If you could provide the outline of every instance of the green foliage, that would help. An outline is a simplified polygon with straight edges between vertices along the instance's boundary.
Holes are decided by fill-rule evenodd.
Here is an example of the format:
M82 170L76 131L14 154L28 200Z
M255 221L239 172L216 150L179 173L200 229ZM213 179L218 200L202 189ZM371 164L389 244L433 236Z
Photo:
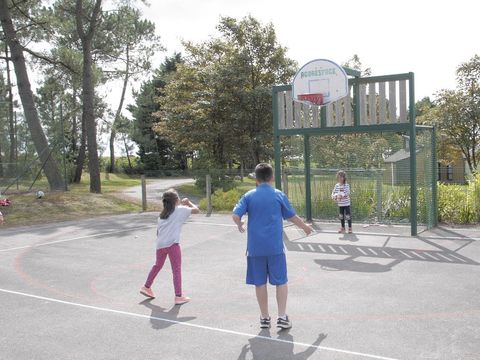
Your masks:
M435 125L439 128L440 159L445 158L450 161L449 150L453 147L464 156L472 173L475 172L480 164L480 159L478 153L478 145L480 142L480 55L475 55L472 59L460 65L457 69L457 89L453 90L441 90L436 95L436 99L433 105L429 107L423 102L422 112L419 121L425 124Z
M154 73L151 79L143 83L140 90L135 94L135 105L127 107L134 119L131 134L133 140L139 147L140 164L141 168L147 171L166 169L186 168L185 158L185 154L177 150L178 144L173 143L171 139L168 139L162 131L155 130L159 119L154 115L162 109L158 101L160 97L164 96L164 88L183 60L181 54L175 53L170 57L166 57L164 61Z
M232 211L234 207L240 198L244 193L238 189L233 188L227 191L223 191L222 189L216 190L212 195L212 206L214 210L219 211ZM202 199L199 203L200 208L204 211L207 207L207 199Z
M207 171L211 176L211 183L212 191L219 189L226 191L233 189L235 185L234 177L226 175L224 170L219 170L211 169ZM195 185L200 188L206 188L206 171L194 171Z
M382 213L384 219L409 219L410 215L410 191L409 187L405 186L397 186L395 187L390 187L389 191L385 193L385 198L382 202ZM418 193L416 197L420 197Z
M476 174L468 183L468 185L461 185L439 184L438 189L439 197L438 201L439 211L439 220L443 222L457 224L467 224L480 222L480 174Z
M240 20L226 17L221 19L217 28L221 35L199 44L185 43L188 62L181 65L165 88L165 96L159 99L162 109L158 114L160 122L156 129L158 133L166 135L176 146L189 153L200 152L214 163L216 168L223 168L229 162L244 163L246 167L252 167L262 159L270 159L272 152L271 100L271 85L288 82L294 72L294 62L286 57L286 49L278 44L272 24L263 25L250 15Z
M360 134L347 134L332 136L311 136L312 160L322 167L333 168L362 168L366 169L375 168L380 168L384 166L384 158L403 148L405 139L399 134L394 133L376 134ZM291 154L303 154L303 139L297 139L292 146Z

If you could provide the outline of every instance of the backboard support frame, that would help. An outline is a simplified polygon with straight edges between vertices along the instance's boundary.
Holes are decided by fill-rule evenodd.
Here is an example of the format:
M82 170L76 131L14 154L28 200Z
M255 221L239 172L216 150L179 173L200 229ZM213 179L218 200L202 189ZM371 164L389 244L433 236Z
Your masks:
M327 126L327 106L320 107L320 119L318 127L286 128L279 128L279 93L291 91L292 85L273 86L272 91L272 106L274 133L275 184L278 189L282 189L281 172L281 153L280 140L282 136L302 135L304 140L303 153L304 151L305 194L306 216L307 220L312 220L311 189L311 181L310 136L317 135L327 135L361 133L396 132L406 132L409 136L409 143L410 149L416 149L416 118L415 109L414 72L382 76L362 77L359 71L343 67L349 77L348 82L352 88L353 98L352 104L353 124L346 126ZM385 83L399 81L408 82L408 102L404 98L405 105L408 109L408 117L405 122L398 122L371 124L366 124L366 120L362 118L361 106L366 106L365 101L360 105L361 93L361 85L365 87L369 84ZM412 151L410 155L410 214L411 236L417 235L417 176L416 169L417 165L416 152ZM435 180L432 184L432 192L434 196L434 203L436 207L437 184Z

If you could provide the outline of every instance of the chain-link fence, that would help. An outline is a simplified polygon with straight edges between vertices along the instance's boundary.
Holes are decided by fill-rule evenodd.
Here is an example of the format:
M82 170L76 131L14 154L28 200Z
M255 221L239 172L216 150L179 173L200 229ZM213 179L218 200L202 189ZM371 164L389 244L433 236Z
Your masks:
M189 197L207 214L230 213L240 197L246 192L255 187L254 169L226 169L162 170L145 172L145 192L146 208L157 211L161 209L161 196L164 191L172 187L177 189L181 197ZM396 160L381 167L368 169L359 169L345 168L351 188L352 209L354 221L360 223L410 224L410 173L409 160L401 162L403 152L392 159L393 153L384 159ZM434 167L433 158L429 155L430 133L421 131L418 135L417 158L417 217L419 224L431 227L436 223L438 209L438 220L454 223L470 223L480 221L480 174L475 180L467 176L457 184L440 184L437 193L439 201L436 203L435 189L432 184L432 177L438 176L438 167ZM331 193L336 181L336 168L312 168L311 173L311 182L312 214L314 219L326 221L338 221L338 206L331 198ZM296 161L289 162L291 166L282 166L282 189L287 194L300 216L305 216L306 207L305 178L302 161L297 156ZM141 200L141 189L137 195Z

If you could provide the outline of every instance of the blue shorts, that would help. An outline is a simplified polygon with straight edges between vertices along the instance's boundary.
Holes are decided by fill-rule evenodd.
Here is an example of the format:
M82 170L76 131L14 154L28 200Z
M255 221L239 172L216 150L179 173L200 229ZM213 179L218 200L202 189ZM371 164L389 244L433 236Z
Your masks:
M283 285L288 282L287 273L286 258L285 254L277 254L279 255L263 256L247 256L247 270L246 283L252 285L258 286L265 285L268 277L270 285Z

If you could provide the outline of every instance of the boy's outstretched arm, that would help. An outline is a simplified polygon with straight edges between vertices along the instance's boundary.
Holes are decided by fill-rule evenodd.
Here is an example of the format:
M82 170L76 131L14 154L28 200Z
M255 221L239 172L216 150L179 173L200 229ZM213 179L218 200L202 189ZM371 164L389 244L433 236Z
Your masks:
M237 226L239 231L242 233L245 232L244 223L244 222L238 215L234 214L233 213L232 218L233 220Z
M309 225L304 222L298 215L296 215L292 217L287 219L287 220L291 222L300 228L305 232L307 236L311 234L313 232L313 228Z

